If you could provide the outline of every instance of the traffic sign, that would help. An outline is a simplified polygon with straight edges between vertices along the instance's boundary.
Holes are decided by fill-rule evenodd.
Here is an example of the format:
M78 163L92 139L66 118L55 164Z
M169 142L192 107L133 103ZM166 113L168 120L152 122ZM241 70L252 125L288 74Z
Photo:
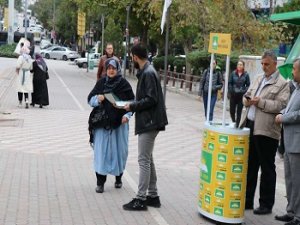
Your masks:
M217 33L210 33L210 39L208 52L213 53L221 54L226 55L230 55L231 51L231 34Z

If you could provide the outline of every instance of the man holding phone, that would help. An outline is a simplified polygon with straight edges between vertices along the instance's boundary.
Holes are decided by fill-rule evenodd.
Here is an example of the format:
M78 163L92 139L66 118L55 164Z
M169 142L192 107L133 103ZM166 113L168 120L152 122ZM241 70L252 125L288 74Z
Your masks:
M259 168L261 168L261 179L260 188L259 207L254 210L254 214L262 215L271 213L275 199L276 176L275 163L275 159L278 143L280 136L280 125L275 123L275 117L282 109L286 107L289 97L289 85L282 77L276 67L277 65L277 58L274 52L268 50L263 54L261 63L264 74L259 75L250 86L243 99L243 103L247 108L243 115L240 123L240 127L246 127L250 128L250 137L246 195L246 202L245 209L253 209L254 203L254 198L258 175Z

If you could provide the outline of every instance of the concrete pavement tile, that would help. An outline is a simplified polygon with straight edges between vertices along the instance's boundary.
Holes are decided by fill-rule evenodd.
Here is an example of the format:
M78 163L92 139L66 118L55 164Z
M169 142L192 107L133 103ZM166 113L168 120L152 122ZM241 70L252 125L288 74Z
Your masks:
M51 106L41 110L35 107L28 110L17 108L17 97L13 86L1 99L1 110L3 107L13 113L6 118L13 118L25 120L21 127L0 127L0 224L6 225L11 223L27 216L32 222L41 225L43 221L47 224L94 224L159 224L152 212L127 212L122 209L122 205L129 201L135 196L138 180L137 149L137 137L133 135L134 125L134 119L130 120L129 154L126 171L129 175L123 177L123 189L117 190L113 187L114 177L109 175L104 194L95 194L96 179L93 170L93 153L88 144L87 121L90 109L86 104L87 87L92 88L93 82L80 79L89 76L96 74L74 72L69 83L64 78L69 74L57 74L65 81L67 88L76 90L76 96L85 108L81 110L68 95L53 70L57 71L60 64L65 67L69 66L64 62L48 60L51 78L48 83ZM199 174L199 165L204 116L202 102L173 93L167 93L167 103L169 122L166 132L161 132L156 141L154 153L158 177L158 188L163 206L155 211L169 224L213 224L200 216L197 210L197 205ZM274 219L275 213L284 212L286 204L282 161L276 159L278 175L277 195L273 214L263 217L254 215L250 212L246 212L246 225L255 225L259 224L268 225L279 224ZM217 108L215 114L216 119L220 120L222 116L221 109ZM8 210L8 206L17 208L17 212ZM134 87L136 81L131 81ZM9 216L9 220L4 219Z

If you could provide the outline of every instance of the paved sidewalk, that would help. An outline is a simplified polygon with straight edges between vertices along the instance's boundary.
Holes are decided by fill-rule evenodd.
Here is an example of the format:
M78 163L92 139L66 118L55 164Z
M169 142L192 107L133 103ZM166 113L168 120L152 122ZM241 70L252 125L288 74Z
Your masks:
M90 110L83 101L84 109L80 109L72 102L67 104L57 95L63 93L59 79L54 70L50 68L50 79L48 83L51 99L51 107L44 109L32 108L28 110L16 107L17 98L14 90L13 77L0 70L0 98L0 225L93 225L142 225L146 224L161 225L188 225L215 224L201 217L197 210L200 152L201 148L204 116L202 103L194 98L171 92L167 92L167 108L169 123L165 132L161 132L156 141L154 155L158 176L158 186L161 199L162 207L158 209L150 208L145 212L130 212L122 210L122 204L126 203L134 197L138 181L137 148L137 137L133 135L134 129L134 118L130 122L129 153L126 170L123 181L123 188L119 190L114 188L114 178L109 175L103 195L95 193L95 177L92 164L93 157L91 149L88 144L87 125L87 120ZM278 177L275 206L271 215L261 216L256 216L250 211L246 211L245 221L247 225L268 225L283 224L274 220L274 215L284 213L286 202L282 159L276 158ZM92 81L95 77L96 70L88 73L82 70L78 70L78 78L86 76ZM216 108L216 120L220 120L222 115L221 108ZM51 66L62 62L48 61ZM135 86L136 80L130 79L131 83ZM3 115L4 110L11 114ZM63 78L64 74L58 74Z

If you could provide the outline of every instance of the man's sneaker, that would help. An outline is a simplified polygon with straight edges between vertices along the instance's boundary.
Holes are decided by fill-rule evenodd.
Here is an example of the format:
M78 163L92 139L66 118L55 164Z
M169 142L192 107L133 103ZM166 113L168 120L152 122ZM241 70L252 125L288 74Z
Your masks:
M156 207L154 208L159 208L161 205L160 201L159 196L154 197L148 196L147 197L146 202L147 206Z
M135 198L133 200L128 203L123 205L123 209L125 210L134 211L138 211L147 210L146 200L143 200Z

